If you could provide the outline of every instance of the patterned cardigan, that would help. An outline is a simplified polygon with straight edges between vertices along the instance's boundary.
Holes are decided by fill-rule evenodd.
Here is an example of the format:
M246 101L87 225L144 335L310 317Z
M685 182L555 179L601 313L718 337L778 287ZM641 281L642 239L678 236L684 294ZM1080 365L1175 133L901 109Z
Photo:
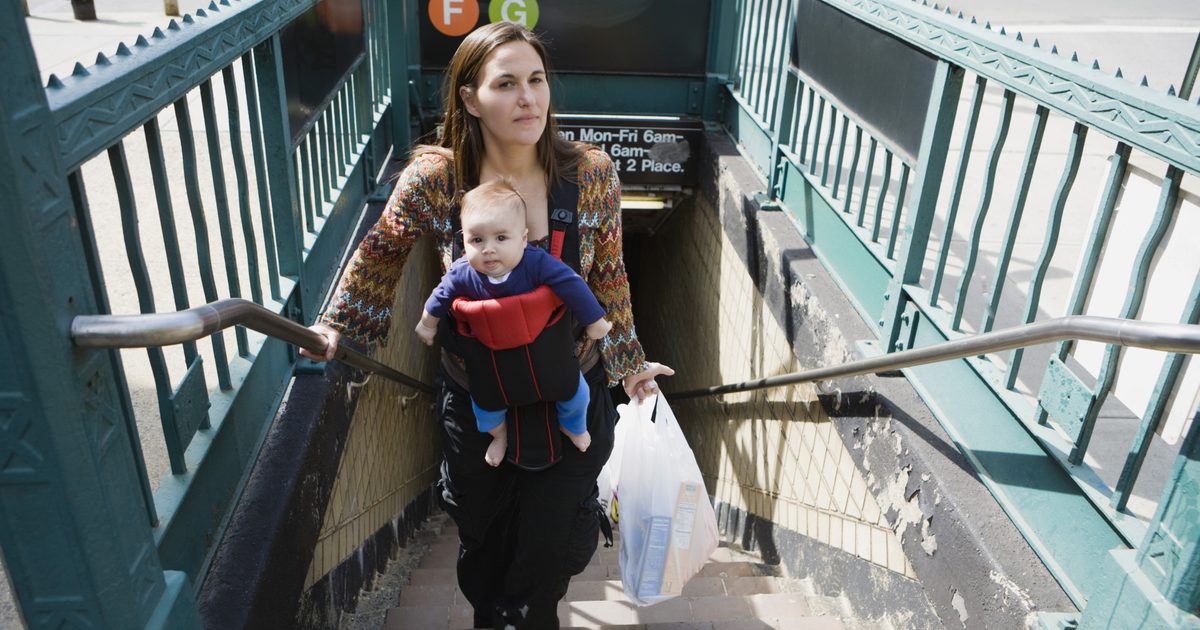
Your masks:
M381 218L362 240L339 284L334 299L320 320L350 337L367 342L381 339L389 329L394 291L414 241L431 230L435 234L442 270L447 270L451 262L452 166L449 159L434 152L415 157L401 174ZM579 197L578 208L581 275L599 300L614 328L600 344L609 386L616 386L623 377L645 370L645 355L635 331L623 254L619 180L610 158L601 149L587 149L578 166ZM546 247L548 238L534 244ZM414 301L414 309L422 302Z

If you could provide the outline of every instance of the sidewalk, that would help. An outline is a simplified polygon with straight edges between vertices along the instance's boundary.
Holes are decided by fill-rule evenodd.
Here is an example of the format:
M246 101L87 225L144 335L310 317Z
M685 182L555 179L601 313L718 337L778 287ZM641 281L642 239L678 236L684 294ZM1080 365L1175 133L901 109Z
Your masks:
M94 65L97 52L113 55L120 41L130 46L139 34L149 35L155 27L165 28L172 18L163 14L163 4L154 0L96 0L97 21L75 21L68 0L30 0L29 5L30 14L27 23L44 81L53 73L62 76L70 74L76 62L81 62L85 66ZM180 13L190 13L209 4L200 0L179 0Z

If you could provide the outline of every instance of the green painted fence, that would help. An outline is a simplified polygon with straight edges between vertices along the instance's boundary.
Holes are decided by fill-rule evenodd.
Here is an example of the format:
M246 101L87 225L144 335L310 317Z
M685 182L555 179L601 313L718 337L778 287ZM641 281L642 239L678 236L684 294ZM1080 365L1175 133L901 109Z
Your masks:
M366 47L298 136L292 136L281 31L318 4L312 0L224 0L125 42L108 54L77 64L69 76L41 77L22 10L9 5L0 16L0 49L5 50L5 90L0 96L0 187L9 228L0 235L0 545L23 619L29 627L166 628L199 627L194 596L297 361L286 344L238 328L192 344L135 351L83 351L72 346L68 329L74 315L178 310L226 297L245 297L297 321L310 322L325 301L345 248L392 147L407 148L412 127L439 108L439 70L422 71L418 25L427 3L363 0ZM564 111L647 114L715 118L727 71L698 76L664 77L565 74L558 89ZM707 40L708 66L728 65L732 3L716 2ZM637 99L611 100L630 85L641 85Z
M938 6L892 0L823 0L819 3L747 0L738 3L737 65L726 123L768 182L767 199L788 211L876 334L878 351L899 350L1045 318L1084 313L1196 323L1200 312L1200 260L1193 256L1195 196L1185 203L1182 181L1200 172L1200 107L1171 93L1160 93L1057 51ZM1077 606L1087 627L1123 627L1145 618L1171 626L1197 623L1195 458L1197 369L1187 370L1187 357L1061 344L906 370L907 375ZM805 31L805 21L820 17L869 27L862 46L887 37L933 65L932 84L926 90L915 72L904 87L864 84L850 56L837 58L850 80L828 74L827 62L807 63L788 53L822 34ZM903 103L914 94L927 99L919 151L907 151L896 138L895 121L861 113L872 109L863 91L884 102ZM1047 289L1049 272L1068 276ZM1120 209L1136 222L1114 220ZM1148 460L1158 473L1142 474Z
M195 344L130 353L80 351L71 345L67 328L76 314L180 309L221 297L242 296L304 322L320 308L356 218L391 147L409 144L410 112L428 117L438 106L438 71L418 66L420 3L366 0L367 49L296 142L289 131L279 32L315 4L311 0L227 0L149 33L43 86L20 9L8 5L0 19L6 90L0 93L0 186L8 227L0 236L0 538L21 611L29 627L198 627L193 594L296 360L284 345L240 330ZM876 333L879 352L917 346L1014 323L1105 308L1124 317L1162 316L1195 324L1200 313L1200 272L1165 260L1178 260L1181 208L1196 205L1187 185L1200 169L1200 114L1195 104L1142 87L1024 39L923 4L883 0L712 0L704 77L569 73L560 76L560 112L679 116L723 125L765 176L764 206L787 210ZM1067 344L908 370L908 376L1083 613L1063 622L1112 628L1152 618L1164 625L1196 624L1197 588L1197 423L1188 399L1197 372L1184 359ZM849 66L834 90L790 59L801 46L794 21L801 5L929 58L928 73L905 89L857 84ZM918 103L919 147L866 113L873 98ZM1164 272L1187 279L1170 305L1161 300ZM166 447L162 475L144 461L150 443ZM1054 263L1067 251L1079 260L1065 286ZM150 385L132 385L126 364L144 362ZM127 273L135 286L127 295L104 281ZM92 207L111 197L116 208ZM1141 218L1134 231L1122 217Z
M389 42L404 16L386 0L364 1L365 48L297 139L289 128L279 31L315 5L307 0L224 1L167 23L43 85L22 11L8 3L0 20L0 48L5 49L5 89L0 96L0 180L8 226L0 238L0 293L4 301L0 361L0 542L24 622L31 628L200 627L193 595L293 370L296 357L287 345L238 328L200 343L141 351L81 351L72 347L67 329L73 315L182 309L226 297L244 297L294 319L309 321L321 304L360 213L392 144L408 145L407 106L393 114L392 97L407 105L407 85L393 85L392 66L406 66L404 46ZM141 371L125 369L141 361L150 382L141 383ZM162 466L146 458L165 451ZM126 274L133 282L105 282Z

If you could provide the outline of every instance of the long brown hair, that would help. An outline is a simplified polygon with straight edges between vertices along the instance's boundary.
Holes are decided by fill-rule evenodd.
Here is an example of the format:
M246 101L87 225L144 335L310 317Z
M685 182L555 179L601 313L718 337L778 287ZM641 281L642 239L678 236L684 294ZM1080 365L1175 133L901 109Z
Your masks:
M507 43L516 41L528 43L538 55L548 76L550 72L549 60L544 44L538 36L521 25L509 22L495 22L473 31L461 43L452 58L446 72L444 114L440 136L436 145L423 145L414 149L414 156L434 151L445 156L448 148L453 157L454 185L459 192L476 186L484 153L483 137L478 120L467 111L460 93L460 87L467 86L474 88L486 60L495 49ZM537 157L546 175L548 188L560 177L574 180L583 145L565 140L559 136L552 102L545 113L546 126L536 146Z

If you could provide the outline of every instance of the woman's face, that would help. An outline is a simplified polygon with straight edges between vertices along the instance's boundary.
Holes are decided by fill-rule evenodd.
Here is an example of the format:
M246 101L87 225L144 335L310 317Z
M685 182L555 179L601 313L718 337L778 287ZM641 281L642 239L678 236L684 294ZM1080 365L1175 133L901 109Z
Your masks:
M550 95L546 73L540 57L532 46L523 41L513 41L502 45L493 50L484 62L474 87L460 87L460 94L467 112L479 120L485 147L532 146L536 144L544 132Z

